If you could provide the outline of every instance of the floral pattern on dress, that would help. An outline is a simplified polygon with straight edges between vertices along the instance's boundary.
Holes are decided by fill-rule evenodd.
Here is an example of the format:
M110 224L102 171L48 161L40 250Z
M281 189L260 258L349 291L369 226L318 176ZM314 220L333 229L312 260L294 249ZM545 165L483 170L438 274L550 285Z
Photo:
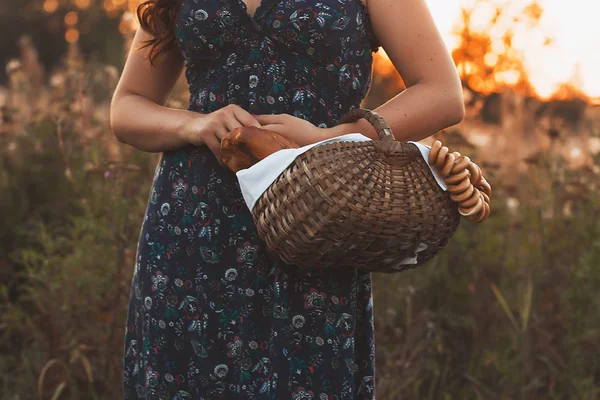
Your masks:
M187 147L163 153L157 165L139 238L126 329L124 363L124 391L126 400L239 399L255 400L312 399L325 400L374 399L374 338L370 274L343 266L330 270L303 270L286 264L269 252L257 232L234 173L219 164L208 147ZM191 101L187 110L208 113L234 102L254 114L289 113L321 127L333 126L343 114L359 106L371 84L372 52L378 49L362 0L264 0L253 17L248 16L243 0L182 0L176 27L177 41L185 61Z

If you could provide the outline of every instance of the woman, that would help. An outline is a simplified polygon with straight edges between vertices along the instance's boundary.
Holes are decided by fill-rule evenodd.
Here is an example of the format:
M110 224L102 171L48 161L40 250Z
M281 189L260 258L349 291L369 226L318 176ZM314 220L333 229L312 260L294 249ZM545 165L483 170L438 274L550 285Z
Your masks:
M301 271L267 253L241 195L236 176L220 162L220 140L228 131L241 126L257 126L278 132L302 145L357 131L377 140L377 135L366 120L336 125L341 116L360 105L371 84L372 52L382 45L409 88L376 110L389 123L398 140L418 140L460 121L464 113L460 80L424 0L399 1L390 0L319 0L184 0L150 0L138 10L142 28L137 32L111 107L112 132L122 142L147 152L163 152L154 179L139 240L127 324L124 363L124 392L127 399L374 399L374 341L370 274L340 266L338 271ZM184 66L191 93L188 110L165 108L166 100Z

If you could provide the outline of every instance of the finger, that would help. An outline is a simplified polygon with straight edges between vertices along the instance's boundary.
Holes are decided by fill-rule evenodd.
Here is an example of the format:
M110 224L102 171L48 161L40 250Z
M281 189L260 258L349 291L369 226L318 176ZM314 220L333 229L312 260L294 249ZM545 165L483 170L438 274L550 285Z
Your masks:
M283 118L284 120L283 114L261 114L263 115L258 115L256 118L260 124L264 125L271 124L279 124L283 123Z
M240 107L234 109L234 115L238 122L243 126L255 126L253 127L262 128L261 123L247 111Z
M212 139L207 140L207 145L210 149L221 166L225 166L225 165L222 160L221 153L221 148L220 141L215 137L210 138Z
M212 153L216 155L220 150L221 144L219 140L216 136L211 136L205 140L205 143L209 148Z
M263 129L275 132L279 134L281 134L285 133L284 125L282 124L270 124L266 125L262 125L262 129Z
M233 130L239 127L241 127L244 125L234 116L236 115L230 114L224 122L225 129L227 132L231 132Z
M240 126L236 119L234 118L233 117L231 121L227 120L216 129L214 131L214 136L216 140L218 140L220 147L220 141L234 129Z

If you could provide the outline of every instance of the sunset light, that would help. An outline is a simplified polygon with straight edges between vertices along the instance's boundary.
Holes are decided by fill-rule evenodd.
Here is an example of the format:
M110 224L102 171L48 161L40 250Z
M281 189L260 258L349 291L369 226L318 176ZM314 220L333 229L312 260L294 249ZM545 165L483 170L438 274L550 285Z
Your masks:
M0 207L3 230L0 236L0 400L110 400L289 399L303 400L540 399L600 400L600 62L600 0L0 0L0 62ZM390 15L390 23L375 19L377 3ZM261 1L266 8L250 13Z
M517 52L512 56L519 59L523 67L512 70L504 68L494 73L493 82L474 77L471 82L476 89L485 92L500 90L502 85L516 87L525 83L527 87L532 87L536 95L543 99L553 97L562 84L568 83L570 87L580 91L593 98L600 98L600 53L597 48L600 35L600 26L597 22L597 17L600 13L600 4L587 0L573 0L566 2L561 0L426 0L450 51L455 50L461 41L457 33L464 21L461 9L472 9L473 13L470 18L471 28L489 35L491 51L482 55L485 66L493 69L502 62L502 55L505 50L506 33L510 31L511 51ZM109 15L116 15L126 9L130 12L121 13L120 31L124 34L134 31L139 26L133 12L141 0L102 0L103 7ZM65 20L68 29L67 40L73 41L78 39L77 12L70 12ZM382 48L375 58L387 61L376 64L380 71L390 71L391 66ZM52 14L58 6L58 0L44 0L44 11ZM489 23L497 9L503 10L505 20L500 19L490 30ZM84 10L90 6L91 0L73 0L78 9ZM471 65L465 64L463 72L470 72ZM528 23L528 16L530 21L535 20L535 25ZM515 16L524 16L522 20Z
M569 82L582 90L591 97L600 97L600 51L600 25L597 20L600 13L600 3L588 0L537 0L543 10L538 26L534 29L528 30L524 27L515 33L513 45L523 52L523 58L530 81L540 97L549 97L561 83ZM452 50L457 44L457 39L452 33L460 19L460 7L472 7L476 0L427 0L432 14L444 36L447 46ZM489 2L502 7L513 8L523 8L532 2L529 0L497 0ZM473 24L488 22L490 14L483 9L473 17ZM548 46L543 45L546 37L552 41ZM492 55L486 62L494 63ZM490 36L494 37L494 32L490 32Z

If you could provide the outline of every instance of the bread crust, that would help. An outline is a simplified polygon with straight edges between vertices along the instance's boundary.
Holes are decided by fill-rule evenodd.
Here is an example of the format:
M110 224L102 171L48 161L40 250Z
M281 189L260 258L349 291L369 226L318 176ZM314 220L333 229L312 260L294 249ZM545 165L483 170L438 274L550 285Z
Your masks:
M221 156L224 163L229 169L236 173L240 170L249 168L256 163L277 151L288 148L299 148L299 145L276 132L270 130L249 126L247 127L238 127L227 134L221 141Z

